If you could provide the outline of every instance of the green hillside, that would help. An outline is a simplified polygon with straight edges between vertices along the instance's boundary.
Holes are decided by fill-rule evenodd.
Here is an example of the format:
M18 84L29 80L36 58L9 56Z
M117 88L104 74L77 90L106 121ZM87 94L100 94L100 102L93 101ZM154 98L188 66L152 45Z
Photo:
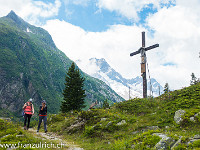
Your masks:
M33 26L29 24L16 15L12 10L6 17L0 18L0 86L0 112L1 112L0 116L10 116L12 113L15 116L20 116L21 112L22 105L31 97L34 99L34 103L36 108L39 106L42 99L46 100L48 104L48 109L50 113L58 113L62 99L62 91L64 88L65 77L67 69L70 67L72 62L64 53L57 49L51 37L48 32L41 28ZM108 86L103 82L94 78L93 78L82 72L80 73L86 78L85 83L85 87L87 96L85 101L88 106L93 102L97 100L100 102L106 99L108 99L111 104L117 101L121 101L124 99L119 96Z
M89 111L76 112L64 114L51 115L48 119L48 125L49 131L62 135L67 139L74 141L87 150L93 150L97 149L102 150L106 150L110 149L115 150L132 149L139 150L162 149L186 150L187 149L200 149L200 82L198 84L179 90L164 94L159 97L152 99L141 99L137 98L119 103L113 104L110 109L93 109ZM185 111L180 120L180 123L176 123L174 117L178 110Z

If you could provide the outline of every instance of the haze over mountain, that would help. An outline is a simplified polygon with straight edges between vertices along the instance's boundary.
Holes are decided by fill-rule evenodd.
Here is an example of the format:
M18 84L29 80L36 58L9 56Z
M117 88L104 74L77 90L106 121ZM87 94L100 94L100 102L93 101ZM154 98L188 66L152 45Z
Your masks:
M52 39L50 34L45 30L39 27L34 26L29 24L22 19L16 15L14 11L11 11L7 16L0 18L0 88L0 108L1 114L7 115L11 112L15 113L15 115L21 114L21 110L22 106L30 97L34 99L34 103L36 106L40 105L42 99L45 99L47 101L49 112L54 113L58 112L62 98L62 90L64 89L64 85L66 72L72 62L64 53L57 48ZM123 99L118 95L107 85L103 82L88 75L81 71L81 73L85 79L85 87L87 96L85 101L88 106L94 101L98 100L100 102L106 99L111 103L119 101L123 101Z
M130 97L133 98L138 97L142 97L142 90L143 84L142 77L137 76L136 78L128 79L122 77L122 75L117 72L107 63L105 59L101 58L103 59L90 58L88 62L82 61L81 60L75 61L82 70L90 75L103 81L108 85L116 92L125 99L129 99L129 86L130 88ZM159 94L159 87L160 89L160 93L164 92L163 91L163 87L153 78L151 78L151 82L153 94L153 96L158 96ZM150 95L150 80L146 80L148 81L148 95Z

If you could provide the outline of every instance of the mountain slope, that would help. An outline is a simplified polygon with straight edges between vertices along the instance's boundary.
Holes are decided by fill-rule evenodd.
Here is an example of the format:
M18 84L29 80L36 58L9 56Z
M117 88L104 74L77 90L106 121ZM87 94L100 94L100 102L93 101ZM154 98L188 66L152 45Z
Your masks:
M135 97L142 97L142 87L143 82L142 77L138 77L131 79L127 79L123 77L117 72L107 63L105 59L102 58L102 59L91 58L88 63L86 63L80 60L77 61L78 66L90 75L103 81L108 85L121 96L125 99L129 99L129 86L130 88L130 97L134 98ZM154 78L151 79L152 91L154 92L153 94L154 96L158 96L159 94L159 86L162 94L163 88ZM150 92L150 81L148 81L148 95ZM88 71L89 68L93 68L91 69Z
M64 89L64 85L66 72L72 62L64 53L57 49L51 37L48 32L41 28L33 26L24 21L19 17L12 11L5 17L0 18L0 85L1 83L0 92L0 111L4 113L5 116L10 111L16 114L20 114L23 103L27 101L31 96L34 100L34 104L37 106L40 105L41 100L44 99L48 102L49 112L54 113L58 112L62 98L62 90ZM89 76L85 73L81 72L84 77L86 78L85 83L86 95L87 93L86 102L88 105L97 100L101 101L108 99L110 103L123 100L124 99L119 96L108 86L103 82Z

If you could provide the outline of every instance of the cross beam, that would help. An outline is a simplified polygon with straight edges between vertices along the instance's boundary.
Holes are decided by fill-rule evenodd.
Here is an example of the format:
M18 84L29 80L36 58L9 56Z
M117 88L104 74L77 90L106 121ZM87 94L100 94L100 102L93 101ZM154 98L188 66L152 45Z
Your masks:
M147 87L146 72L146 51L153 49L160 46L158 45L160 44L156 44L148 47L145 47L145 32L142 32L142 47L140 48L136 51L130 54L130 56L133 56L138 54L141 53L141 75L143 78L143 98L147 98Z

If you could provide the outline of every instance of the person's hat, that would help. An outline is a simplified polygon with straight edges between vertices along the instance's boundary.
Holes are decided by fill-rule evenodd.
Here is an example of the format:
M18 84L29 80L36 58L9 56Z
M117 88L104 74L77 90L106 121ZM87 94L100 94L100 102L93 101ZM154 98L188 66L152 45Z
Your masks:
M34 100L31 98L30 97L29 102L32 102Z
M46 101L44 100L41 102L46 104Z

